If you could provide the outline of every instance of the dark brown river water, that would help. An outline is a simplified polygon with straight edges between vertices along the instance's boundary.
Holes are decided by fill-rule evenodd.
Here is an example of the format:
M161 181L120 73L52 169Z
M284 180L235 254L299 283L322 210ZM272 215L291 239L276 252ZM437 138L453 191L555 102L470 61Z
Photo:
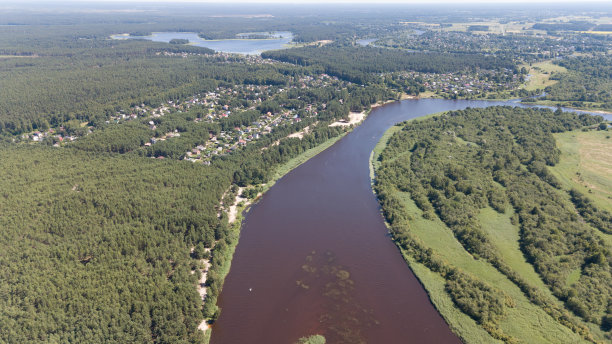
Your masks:
M426 293L389 237L375 197L370 186L369 156L382 134L395 123L432 113L449 110L496 105L517 105L511 102L459 101L424 99L398 102L376 108L361 125L334 145L280 179L250 210L243 224L240 240L218 304L222 311L219 319L212 327L211 344L239 344L243 343L290 344L307 335L323 334L329 343L460 343L431 303Z

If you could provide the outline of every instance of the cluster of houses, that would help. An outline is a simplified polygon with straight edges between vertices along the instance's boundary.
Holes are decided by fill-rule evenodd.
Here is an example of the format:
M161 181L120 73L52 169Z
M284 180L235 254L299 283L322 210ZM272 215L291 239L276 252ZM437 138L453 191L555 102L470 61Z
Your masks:
M161 52L156 52L155 55L160 56L160 55L165 56L176 57L180 57L185 58L189 56L207 56L209 55L205 54L190 52L177 52L163 51L159 51Z
M494 53L498 51L510 51L514 53L535 55L541 58L547 58L572 54L580 44L576 37L559 37L554 39L520 34L501 35L497 34L475 34L467 32L443 31L428 30L422 35L405 34L377 41L376 45L420 51L459 52L485 52Z
M136 120L145 121L152 132L151 138L143 144L143 148L150 147L161 141L169 140L182 136L178 129L160 135L156 119L173 113L191 111L197 115L193 122L214 123L241 111L258 109L258 105L268 100L279 100L278 96L292 89L312 88L332 86L341 88L348 84L326 74L313 76L297 76L289 79L287 86L258 85L250 84L217 87L214 91L196 94L181 100L169 100L156 106L141 104L117 111L106 120L107 125L120 124ZM198 145L185 153L184 160L209 164L213 156L227 154L267 135L275 128L300 122L305 117L317 116L319 110L325 108L325 104L307 104L301 109L289 109L283 108L279 111L263 113L259 118L249 125L238 127L212 135L206 143ZM28 134L24 134L23 138L38 142L50 136L55 137L56 147L66 142L77 140L78 136L68 136L56 133L53 128L45 132L38 131ZM248 64L279 63L274 61L266 60L258 56L248 56L243 58ZM236 59L236 55L219 53L214 57L229 60ZM91 133L91 128L87 128L85 135ZM166 55L178 53L159 52ZM188 55L193 53L183 53Z
M66 142L71 142L76 140L77 136L67 134L64 127L59 127L58 130L51 128L43 131L37 130L30 133L22 134L21 137L22 140L36 142L42 142L45 140L50 140L53 142L53 146L58 147ZM92 132L89 128L87 132Z
M211 135L210 139L203 145L199 145L186 153L183 159L193 162L203 163L209 165L212 158L217 155L229 154L239 148L245 146L250 142L255 141L268 134L276 127L282 126L299 122L303 120L296 114L295 110L288 110L278 114L273 114L270 112L262 115L258 120L247 126L236 127L231 130L225 131L221 131L217 136Z
M236 127L231 130L221 132L216 136L212 135L206 143L193 148L185 153L184 159L193 162L203 163L209 165L213 156L227 154L272 132L273 128L300 122L305 117L313 117L318 115L318 108L325 108L327 104L306 104L303 109L286 109L277 114L269 112L261 115L258 119L248 126ZM208 93L203 100L202 96L188 98L186 106L216 104L210 107L209 112L204 118L196 118L195 121L211 121L231 115L232 111L254 109L256 105L266 99L272 99L277 95L294 88L305 88L326 87L332 85L343 87L344 83L335 78L325 74L315 76L302 76L295 79L287 89L262 85L237 85L233 88L221 89L216 93ZM234 109L225 105L220 110L216 105L219 99L238 96L242 99L249 99L248 107Z
M503 69L499 71L491 71L483 70L467 73L442 73L444 74L430 73L408 72L402 74L402 77L422 80L423 85L427 91L434 92L441 95L453 96L454 95L463 97L473 95L480 95L488 93L514 89L518 87L524 80L522 75L516 74L511 70L507 69Z
M198 110L199 115L193 119L195 123L205 122L212 123L221 120L241 111L256 109L259 104L267 100L274 99L290 89L301 88L324 87L331 85L342 87L345 83L326 74L314 76L299 76L292 80L287 87L283 88L278 86L245 84L228 87L217 87L214 91L192 95L180 101L170 100L158 106L154 107L143 104L131 108L127 111L119 111L109 118L108 123L120 123L137 119L151 119L147 124L152 131L158 130L154 119L171 113ZM274 128L299 122L305 117L318 116L318 109L325 108L325 104L308 104L302 109L284 109L278 113L267 112L249 125L235 128L212 135L206 143L198 145L185 153L184 159L189 161L209 164L213 156L228 154L272 132ZM176 131L159 136L152 135L151 139L143 147L150 147L156 143L180 136L180 132ZM257 57L247 57L254 61L265 61Z
M231 115L242 110L255 109L257 105L266 100L272 99L292 88L324 87L334 83L341 83L338 79L325 74L315 76L301 76L292 81L288 87L284 88L265 85L238 85L228 88L219 87L216 91L190 97L180 104L172 104L179 111L189 109L196 106L208 110L201 116L193 120L196 122L213 122ZM209 164L214 156L228 154L272 132L274 128L300 122L304 116L310 117L317 116L319 107L325 108L325 104L308 104L302 109L285 109L277 113L268 112L262 115L255 121L249 125L233 128L232 130L222 131L216 135L211 135L208 141L204 144L198 145L185 153L184 159L193 162ZM237 99L247 100L246 104L241 104L235 107L230 106L232 98ZM259 61L263 59L254 57L253 60Z

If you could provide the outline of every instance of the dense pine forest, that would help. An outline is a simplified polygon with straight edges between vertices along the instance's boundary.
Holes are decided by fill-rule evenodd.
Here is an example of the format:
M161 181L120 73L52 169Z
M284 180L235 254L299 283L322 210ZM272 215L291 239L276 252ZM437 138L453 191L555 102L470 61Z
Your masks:
M515 68L515 64L509 58L499 58L477 54L448 54L408 53L398 50L381 48L338 45L326 45L322 47L312 46L287 50L264 52L263 57L304 66L319 65L325 68L326 73L360 84L368 83L375 76L371 73L384 73L410 70L420 72L441 73L479 69Z
M2 242L1 269L2 311L0 315L3 340L9 342L201 342L203 333L196 330L202 316L199 297L194 287L200 275L190 273L197 268L197 261L190 256L188 247L203 242L208 246L217 239L223 242L232 240L226 225L217 218L215 208L230 179L225 171L213 167L205 169L189 164L172 164L167 162L141 158L100 157L72 150L59 151L53 148L3 146L0 152L2 175ZM222 257L223 244L214 246L219 250L217 257Z
M457 308L472 318L493 336L506 342L526 341L525 334L502 325L516 303L506 291L481 280L482 276L464 271L464 267L446 259L443 252L430 248L423 240L426 234L414 228L419 216L432 223L439 219L472 258L486 261L520 289L529 302L541 308L556 321L591 341L603 340L588 329L591 323L609 339L611 327L611 249L608 238L609 213L592 206L584 197L576 192L566 193L549 170L561 158L552 133L588 128L595 131L602 118L547 110L533 110L505 107L494 107L451 112L425 120L405 123L389 140L379 157L381 165L377 171L375 188L395 242L415 262L422 264L445 280L445 289ZM483 212L489 217L509 217L522 254L555 297L547 297L545 291L537 288L539 282L523 273L502 254L496 236L503 235L498 224L493 228ZM410 210L413 203L419 211ZM561 300L564 306L557 306L557 300Z

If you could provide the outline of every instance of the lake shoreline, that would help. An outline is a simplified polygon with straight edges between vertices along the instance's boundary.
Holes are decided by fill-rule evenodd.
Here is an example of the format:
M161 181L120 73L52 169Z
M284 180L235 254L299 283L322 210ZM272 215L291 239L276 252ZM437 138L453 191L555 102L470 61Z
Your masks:
M200 36L200 33L194 32L183 32L162 31L158 32L152 32L148 35L144 36L131 36L130 33L113 34L108 37L113 40L147 40L168 43L174 39L184 39L190 41L185 45L208 48L219 52L246 55L258 55L264 51L282 49L285 45L293 43L294 36L292 32L286 31L275 31L267 38L242 38L238 37L222 39L205 39ZM278 34L278 37L273 36Z

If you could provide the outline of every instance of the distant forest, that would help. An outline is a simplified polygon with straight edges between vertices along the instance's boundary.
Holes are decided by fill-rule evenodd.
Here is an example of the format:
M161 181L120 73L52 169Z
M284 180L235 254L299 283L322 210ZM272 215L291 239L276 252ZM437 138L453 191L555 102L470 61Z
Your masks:
M322 66L327 74L336 76L345 80L361 84L365 84L375 79L374 73L385 73L410 70L419 72L444 73L455 71L473 70L477 68L486 69L508 68L512 70L516 68L515 63L510 59L478 54L463 54L441 53L437 54L421 53L407 53L403 51L391 49L370 47L359 47L348 45L334 45L330 44L322 47L311 46L302 48L266 52L262 53L262 57L273 59L303 66Z

